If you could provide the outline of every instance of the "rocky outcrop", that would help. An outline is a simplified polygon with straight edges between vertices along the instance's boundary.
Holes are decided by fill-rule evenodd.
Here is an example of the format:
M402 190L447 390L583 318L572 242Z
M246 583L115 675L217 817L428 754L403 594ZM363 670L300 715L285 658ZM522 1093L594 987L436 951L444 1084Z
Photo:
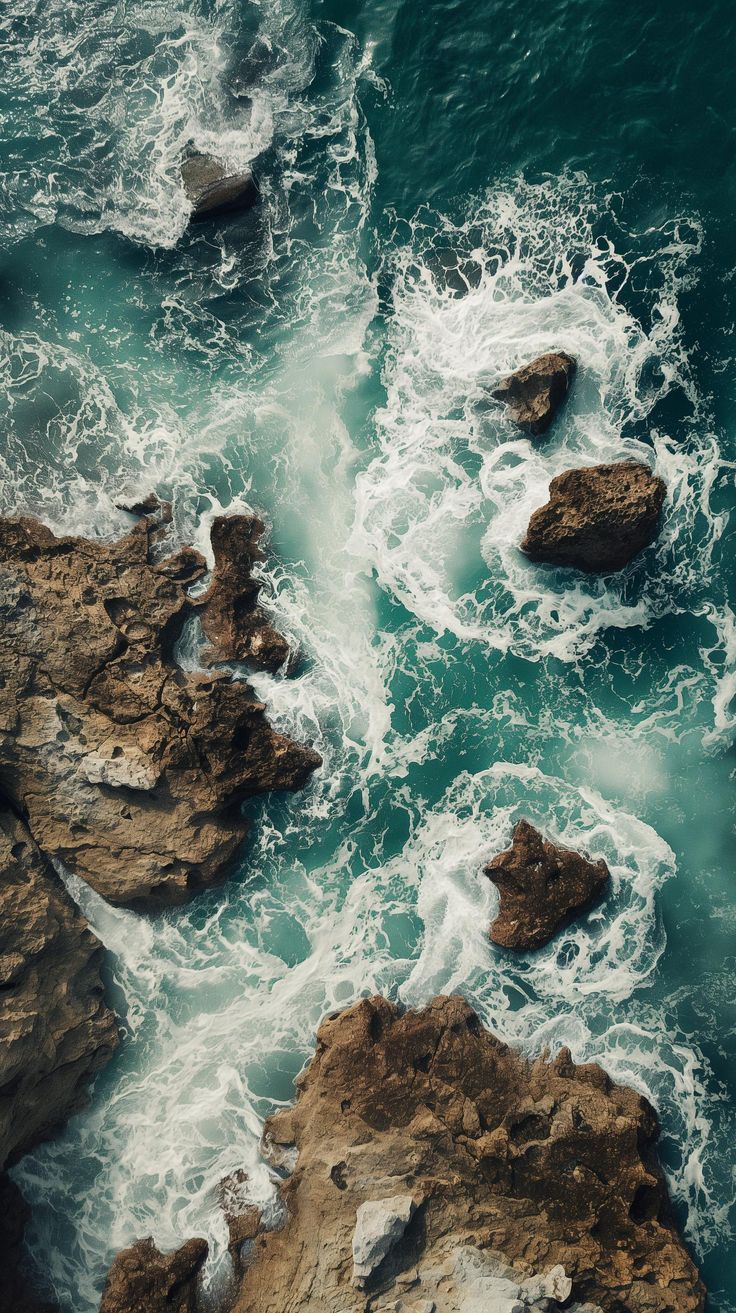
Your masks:
M52 1133L85 1101L88 1081L110 1057L119 1041L115 1018L104 1002L101 975L102 948L21 820L6 808L0 810L0 1039L0 1170L13 1162ZM0 1308L26 1313L51 1307L34 1296L22 1242L27 1210L19 1191L6 1176L0 1176Z
M564 352L553 352L541 356L502 380L492 393L494 398L505 403L511 419L522 429L534 437L546 433L566 398L576 371L576 361Z
M240 802L268 790L301 788L320 761L319 755L271 729L250 687L222 672L191 673L178 666L173 650L187 620L198 611L206 618L208 600L190 598L188 588L205 574L205 560L189 546L165 555L167 510L148 501L136 507L147 512L126 537L114 542L57 536L32 519L0 520L0 762L6 791L44 854L60 859L113 903L164 905L180 902L226 875L247 829L240 813ZM227 612L217 574L208 598L217 617ZM248 582L240 580L241 609L247 610ZM226 565L231 580L237 569L230 558ZM218 622L213 622L211 638L217 642ZM227 650L236 651L234 629Z
M197 1293L199 1275L208 1253L207 1241L196 1238L188 1241L180 1248L171 1254L161 1254L150 1238L138 1242L116 1256L107 1279L100 1306L100 1313L196 1313L199 1307Z
M211 526L211 541L215 562L212 585L203 599L202 626L211 646L207 654L210 661L246 661L255 669L274 672L287 665L290 657L289 645L270 623L267 617L256 603L262 586L252 576L253 565L265 557L258 544L264 529L263 523L255 516L234 515L218 517Z
M521 549L532 561L577 568L586 572L605 573L622 569L656 537L666 492L665 484L642 463L629 461L566 471L552 480L549 487L549 501L532 514Z
M441 997L421 1011L403 1013L380 997L364 1000L320 1026L315 1058L300 1080L297 1104L266 1123L265 1147L276 1158L296 1147L296 1167L281 1188L287 1219L283 1229L259 1235L233 1308L239 1313L390 1313L521 1313L524 1308L550 1309L549 1300L587 1301L611 1313L702 1313L705 1289L673 1225L663 1176L655 1155L658 1121L648 1102L632 1090L617 1087L597 1065L576 1065L565 1049L552 1060L529 1061L484 1030L472 1009L459 997ZM356 1228L360 1241L362 1209L378 1202L380 1216L397 1216L384 1257L353 1285ZM404 1226L408 1199L416 1206Z
M248 171L228 175L222 163L214 157L198 153L189 155L182 163L181 172L186 194L192 205L190 222L196 223L251 208L260 199L260 191L254 175Z
M490 927L490 937L497 944L515 950L535 949L544 945L563 927L601 898L610 880L609 869L603 860L592 862L580 854L557 846L548 841L526 820L520 820L515 827L511 847L493 858L483 872L497 885L500 896L499 914Z

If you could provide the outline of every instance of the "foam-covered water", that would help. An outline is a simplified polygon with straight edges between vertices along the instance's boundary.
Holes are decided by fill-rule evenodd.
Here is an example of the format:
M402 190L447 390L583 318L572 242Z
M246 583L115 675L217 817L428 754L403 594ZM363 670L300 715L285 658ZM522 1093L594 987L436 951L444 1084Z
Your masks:
M176 534L208 550L207 525L223 509L255 508L272 526L263 602L304 658L296 678L254 677L275 724L318 747L326 763L302 795L249 805L253 827L239 876L185 908L153 919L110 907L67 872L68 885L109 950L110 987L126 1031L121 1051L97 1081L90 1107L15 1170L34 1210L30 1237L66 1313L92 1313L113 1251L143 1234L170 1248L192 1233L210 1235L213 1300L228 1278L217 1183L244 1167L253 1198L275 1208L275 1184L257 1151L264 1116L288 1101L322 1015L376 989L416 1006L438 991L461 990L498 1033L533 1053L563 1044L649 1095L661 1114L663 1154L680 1218L723 1313L732 1313L733 1114L726 1087L733 1065L732 758L736 654L728 516L734 471L726 374L730 319L720 306L711 258L720 230L705 166L692 163L687 186L641 143L628 163L599 126L599 159L583 151L583 129L551 109L541 168L519 30L529 25L528 5L486 3L471 22L459 2L325 6L187 0L172 6L11 2L0 17L7 81L1 96L6 154L0 328L2 510L40 514L57 529L114 535L130 521L114 507L123 495L153 487L174 499ZM529 565L516 548L529 516L560 469L635 456L666 479L669 496L660 540L619 576L603 581ZM610 863L613 891L601 906L539 953L511 957L487 940L496 894L480 871L522 816ZM572 398L543 446L521 439L489 395L503 373L551 346L571 351L580 365ZM190 146L258 170L265 204L242 219L189 232L178 164ZM597 0L569 79L620 68L595 43L619 39ZM568 28L539 20L539 50L559 71ZM649 33L666 67L677 24L662 0ZM194 630L179 645L183 664L198 662ZM488 123L498 135L498 160L488 156Z

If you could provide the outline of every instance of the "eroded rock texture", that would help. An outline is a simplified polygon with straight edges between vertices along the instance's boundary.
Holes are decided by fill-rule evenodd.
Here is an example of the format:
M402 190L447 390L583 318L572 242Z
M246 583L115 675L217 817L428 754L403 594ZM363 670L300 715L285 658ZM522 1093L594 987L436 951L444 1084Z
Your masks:
M611 1313L701 1313L705 1295L695 1267L672 1225L663 1176L655 1158L656 1116L647 1101L633 1091L616 1087L597 1065L576 1066L564 1050L554 1060L529 1062L485 1031L470 1007L459 997L442 997L422 1011L402 1014L382 998L367 999L321 1025L315 1058L301 1079L297 1106L272 1118L265 1129L274 1156L293 1144L298 1152L296 1167L281 1189L288 1216L283 1229L259 1235L234 1307L237 1313L391 1313L442 1313L551 1308L546 1299L567 1299L590 1302ZM397 1235L361 1290L353 1283L354 1237L360 1209L367 1201L383 1201ZM395 1197L416 1206L403 1231L395 1222Z
M207 600L191 600L187 589L206 572L203 557L187 546L168 556L161 554L166 507L160 515L147 512L126 537L111 543L71 537L59 538L33 519L0 520L0 752L5 788L44 853L59 858L113 903L173 904L225 876L246 830L238 808L243 800L268 790L301 788L320 761L317 754L272 730L249 686L222 673L188 673L174 659L174 647L186 620L199 608L206 618ZM210 642L225 641L223 591L216 577L209 595L213 608ZM236 651L235 628L231 626L228 651ZM248 632L246 660L255 644L252 629ZM245 607L249 583L241 581L241 601ZM150 500L133 509L152 512Z
M264 557L257 543L263 532L263 523L255 516L234 515L218 517L211 527L211 540L215 561L215 569L211 586L203 600L201 615L203 628L210 644L208 656L213 661L247 661L253 668L274 672L289 663L290 651L287 641L275 630L256 602L262 586L252 576L253 565Z
M601 898L610 879L605 861L593 862L576 852L556 846L547 840L526 820L520 820L515 827L511 847L498 855L486 866L485 873L497 886L500 896L499 913L490 928L491 939L502 946L516 950L535 949L547 943L557 931Z
M207 1256L208 1246L205 1240L196 1238L188 1241L179 1249L169 1254L160 1254L150 1237L117 1254L110 1270L100 1305L100 1313L196 1313L199 1306L197 1295L198 1277Z
M564 352L552 352L544 355L522 367L506 378L497 386L492 395L506 404L511 419L526 432L534 436L542 435L548 430L566 398L576 371L576 361Z
M656 537L666 492L665 484L642 463L630 461L566 471L552 480L549 487L549 501L532 514L521 549L531 560L559 566L571 566L590 573L615 571L623 568Z

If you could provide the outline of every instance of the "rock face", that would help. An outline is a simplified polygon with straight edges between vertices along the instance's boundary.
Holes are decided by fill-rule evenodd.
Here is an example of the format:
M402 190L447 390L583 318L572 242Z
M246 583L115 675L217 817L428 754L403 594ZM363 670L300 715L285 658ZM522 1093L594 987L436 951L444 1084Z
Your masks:
M264 559L258 543L264 529L263 523L255 516L234 515L219 517L212 525L211 540L215 561L215 570L212 584L203 601L202 618L203 629L210 642L209 659L215 661L247 661L253 668L274 672L285 666L289 660L290 650L285 640L273 627L256 602L262 586L251 577L254 562Z
M566 471L552 480L549 489L550 500L532 514L521 549L532 561L577 568L592 573L620 570L656 538L666 485L642 463L629 461Z
M57 536L33 519L0 520L0 754L5 790L46 856L58 857L113 903L163 905L176 903L225 876L247 828L238 811L241 801L269 790L301 788L320 761L317 754L271 729L251 688L221 672L189 673L177 666L173 650L186 621L198 610L206 617L208 601L188 597L188 587L205 573L205 560L189 546L165 556L166 507L141 519L126 537L114 543ZM216 577L209 595L213 610L212 635L225 643L223 589ZM247 612L250 583L240 580L240 609ZM258 646L253 633L241 619L246 646ZM227 638L229 653L236 650L234 621ZM237 569L229 557L225 565L231 580Z
M368 1201L358 1207L352 1241L353 1271L353 1284L362 1290L366 1281L380 1265L394 1246L402 1237L416 1210L417 1204L411 1195L396 1195L386 1199Z
M634 1091L617 1087L597 1065L575 1065L565 1049L552 1061L528 1061L485 1031L471 1008L459 997L440 997L422 1011L403 1013L382 998L367 999L322 1023L313 1061L300 1080L297 1104L266 1123L265 1146L274 1156L295 1145L297 1164L281 1189L288 1216L283 1229L259 1235L234 1305L235 1313L376 1313L522 1313L523 1308L549 1309L548 1298L584 1300L612 1313L703 1313L705 1289L672 1223L664 1180L653 1150L659 1129L651 1106ZM365 1204L377 1202L383 1210L398 1197L418 1203L415 1212L359 1290L352 1283L356 1223Z
M209 1252L206 1240L196 1238L188 1241L178 1250L169 1254L160 1254L150 1238L140 1241L117 1255L110 1270L100 1305L100 1313L197 1313L198 1306L197 1294L198 1276Z
M187 195L192 204L190 222L198 222L251 208L260 199L260 192L255 177L249 172L227 175L223 165L214 157L203 154L192 154L182 163L181 173Z
M548 430L566 398L576 371L576 361L563 352L552 352L544 355L527 364L503 380L492 393L493 397L505 403L513 421L526 432L534 436L542 435Z
M0 1169L12 1163L59 1127L84 1102L88 1080L109 1059L119 1040L114 1016L104 1003L101 970L102 948L55 873L40 852L22 821L6 808L0 809L0 988L3 992L0 1013ZM28 1211L18 1190L6 1176L0 1175L0 1308L25 1313L50 1307L34 1297L21 1240Z
M497 944L515 950L536 949L547 943L557 931L601 898L610 879L608 868L604 861L591 862L580 854L554 845L548 841L526 820L520 820L515 827L511 847L498 855L487 865L484 872L496 885L500 894L499 914L490 927L490 937Z

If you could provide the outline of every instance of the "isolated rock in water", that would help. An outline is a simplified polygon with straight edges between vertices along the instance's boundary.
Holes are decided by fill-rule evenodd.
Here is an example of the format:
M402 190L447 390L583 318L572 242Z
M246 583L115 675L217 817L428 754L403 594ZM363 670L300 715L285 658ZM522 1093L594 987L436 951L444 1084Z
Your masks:
M262 585L252 577L253 564L264 557L257 543L264 530L264 524L255 516L234 515L218 517L211 526L211 541L215 559L215 570L212 585L203 600L202 625L210 644L208 656L211 661L245 661L256 669L274 672L286 665L290 656L289 644L273 627L264 612L257 607L257 600Z
M411 1195L396 1195L389 1198L369 1201L358 1207L352 1242L353 1270L353 1283L362 1289L366 1279L379 1265L402 1235L416 1210L416 1204Z
M673 1226L664 1179L654 1153L657 1119L649 1103L633 1090L618 1087L595 1065L576 1066L565 1049L552 1061L529 1061L484 1030L468 1003L457 997L440 997L421 1011L403 1013L382 998L367 999L322 1023L315 1058L300 1079L296 1105L267 1121L263 1146L270 1155L296 1147L296 1166L281 1188L287 1219L282 1229L258 1236L234 1304L235 1313L362 1313L369 1297L372 1313L436 1309L440 1313L543 1308L547 1299L565 1298L571 1281L573 1300L597 1305L609 1313L702 1313L705 1293L695 1268ZM397 1195L420 1201L414 1217L360 1291L353 1286L353 1244L357 1213L365 1203Z
M521 549L531 560L559 566L570 566L589 572L607 572L622 569L657 536L660 515L666 492L665 484L642 463L630 461L566 471L552 480L549 487L549 501L532 514Z
M557 846L546 840L527 820L520 820L515 827L511 848L497 855L486 867L484 872L497 886L500 896L499 914L490 927L490 936L494 942L507 948L519 950L539 948L550 940L556 932L601 898L610 878L608 867L603 860L592 862L578 853Z
M117 1255L110 1269L98 1313L197 1313L199 1306L197 1295L198 1276L209 1252L206 1240L197 1238L187 1241L181 1248L170 1254L160 1254L151 1238L140 1241Z
M241 801L271 789L299 789L320 762L319 755L271 729L251 688L223 673L186 673L176 662L174 649L186 621L199 610L206 618L207 602L188 597L189 586L206 572L203 557L188 546L164 557L168 508L147 516L117 542L58 537L32 519L0 520L0 762L6 791L44 854L60 859L113 903L172 904L225 876L247 829L238 809ZM212 592L223 612L222 591L215 580Z
M493 392L493 397L505 403L513 421L526 432L535 436L545 433L565 400L576 371L576 361L562 351L543 355L506 377Z
M190 222L197 222L250 208L259 200L260 192L255 177L249 171L227 175L223 165L214 157L203 154L193 154L182 162L181 173L187 195L192 204Z

